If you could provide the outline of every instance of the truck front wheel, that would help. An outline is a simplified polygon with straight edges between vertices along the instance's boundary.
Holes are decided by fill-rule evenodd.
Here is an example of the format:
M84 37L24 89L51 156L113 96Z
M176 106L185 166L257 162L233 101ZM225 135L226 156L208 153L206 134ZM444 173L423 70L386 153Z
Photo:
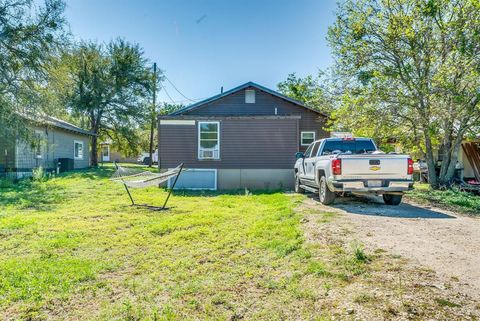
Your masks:
M386 205L398 205L401 203L402 197L404 195L390 194L383 194L383 199Z
M305 192L303 188L300 187L301 183L298 175L296 175L295 178L295 193L303 194Z
M329 190L325 176L320 177L319 192L319 199L321 203L325 205L329 205L333 203L336 197L335 193Z

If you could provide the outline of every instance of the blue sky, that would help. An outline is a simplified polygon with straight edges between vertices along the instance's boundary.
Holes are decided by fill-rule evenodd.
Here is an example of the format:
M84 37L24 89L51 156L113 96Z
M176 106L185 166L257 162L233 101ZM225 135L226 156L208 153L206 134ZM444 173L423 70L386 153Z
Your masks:
M144 49L147 58L158 65L178 89L188 98L197 100L217 94L222 86L227 90L248 81L253 81L276 90L277 83L285 79L289 73L295 72L301 76L314 73L329 66L332 61L329 48L325 39L328 27L334 20L335 0L299 0L295 1L277 0L208 1L196 0L187 1L80 0L67 0L66 14L72 32L76 38L107 42L118 37L140 44ZM165 86L173 101L189 104L167 81ZM162 89L159 94L159 101L172 102Z

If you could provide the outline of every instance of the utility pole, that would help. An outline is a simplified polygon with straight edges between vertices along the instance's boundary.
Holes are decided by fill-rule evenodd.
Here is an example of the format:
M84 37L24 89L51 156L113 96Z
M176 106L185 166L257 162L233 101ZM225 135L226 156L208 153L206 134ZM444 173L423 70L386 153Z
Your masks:
M154 75L153 92L153 101L151 113L151 123L150 136L149 157L150 155L149 162L149 167L152 167L153 161L153 149L154 143L153 145L154 135L154 130L156 123L156 93L157 87L156 89L157 75L157 67L156 63L154 63L153 68Z

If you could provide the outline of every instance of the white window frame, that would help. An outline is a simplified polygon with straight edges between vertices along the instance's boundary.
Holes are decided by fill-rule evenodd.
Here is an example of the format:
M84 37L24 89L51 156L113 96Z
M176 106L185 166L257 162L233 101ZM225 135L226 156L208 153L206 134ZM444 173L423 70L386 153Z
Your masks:
M246 89L245 92L245 103L248 104L255 104L256 100L256 94L254 89ZM254 99L249 100L248 97L252 98ZM251 96L248 95L250 94Z
M35 146L35 151L34 151L36 160L37 159L43 159L43 155L44 149L43 150L44 136L44 132L41 130L35 130L36 142L38 145L39 146Z
M301 131L300 140L301 146L308 146L316 140L316 135L315 131ZM304 143L304 134L313 134L313 141L308 143Z
M74 160L82 160L84 159L85 149L84 150L85 145L83 141L75 140L74 141L74 147L73 152L74 156ZM75 148L76 144L81 144L82 146L82 156L80 157L75 155Z
M197 140L198 145L197 152L197 156L199 160L219 160L220 158L220 129L220 122L218 121L199 121L198 124L198 128L197 132L198 136L198 142ZM218 150L217 157L215 157L215 149L202 149L205 150L213 150L214 152L214 157L212 158L205 158L201 157L201 155L200 151L202 150L201 145L201 125L204 124L216 124L217 126L217 132Z
M218 176L217 169L212 168L208 169L202 168L190 168L182 170L182 172L188 172L186 171L193 172L197 172L202 171L213 172L214 174L214 188L184 188L187 190L207 190L216 191L218 182L217 181ZM174 177L169 178L167 182L167 188L171 188L172 185L174 180L175 180L176 176L172 176ZM174 168L168 168L168 170L172 170Z

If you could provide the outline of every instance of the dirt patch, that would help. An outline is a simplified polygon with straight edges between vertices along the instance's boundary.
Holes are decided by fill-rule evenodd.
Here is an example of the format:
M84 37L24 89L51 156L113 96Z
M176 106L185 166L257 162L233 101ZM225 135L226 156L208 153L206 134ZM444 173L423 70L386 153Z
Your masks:
M435 271L444 279L457 279L471 295L480 295L480 219L458 215L453 212L433 207L426 207L412 203L402 204L398 206L386 206L377 198L358 198L341 199L334 207L346 214L356 227L355 231L360 239L367 245L374 248L381 248L395 254L401 255L425 266Z
M347 311L352 314L353 319L392 319L477 320L480 316L480 257L480 220L459 216L454 213L434 208L422 207L415 204L403 204L399 206L389 206L382 204L377 198L362 198L353 197L338 199L334 206L323 206L316 199L308 198L301 207L305 215L304 224L305 234L308 242L314 244L342 244L346 247L353 243L364 244L366 253L373 257L368 274L346 286L343 290L332 293L331 298L335 303L338 313ZM319 213L329 213L327 217Z

